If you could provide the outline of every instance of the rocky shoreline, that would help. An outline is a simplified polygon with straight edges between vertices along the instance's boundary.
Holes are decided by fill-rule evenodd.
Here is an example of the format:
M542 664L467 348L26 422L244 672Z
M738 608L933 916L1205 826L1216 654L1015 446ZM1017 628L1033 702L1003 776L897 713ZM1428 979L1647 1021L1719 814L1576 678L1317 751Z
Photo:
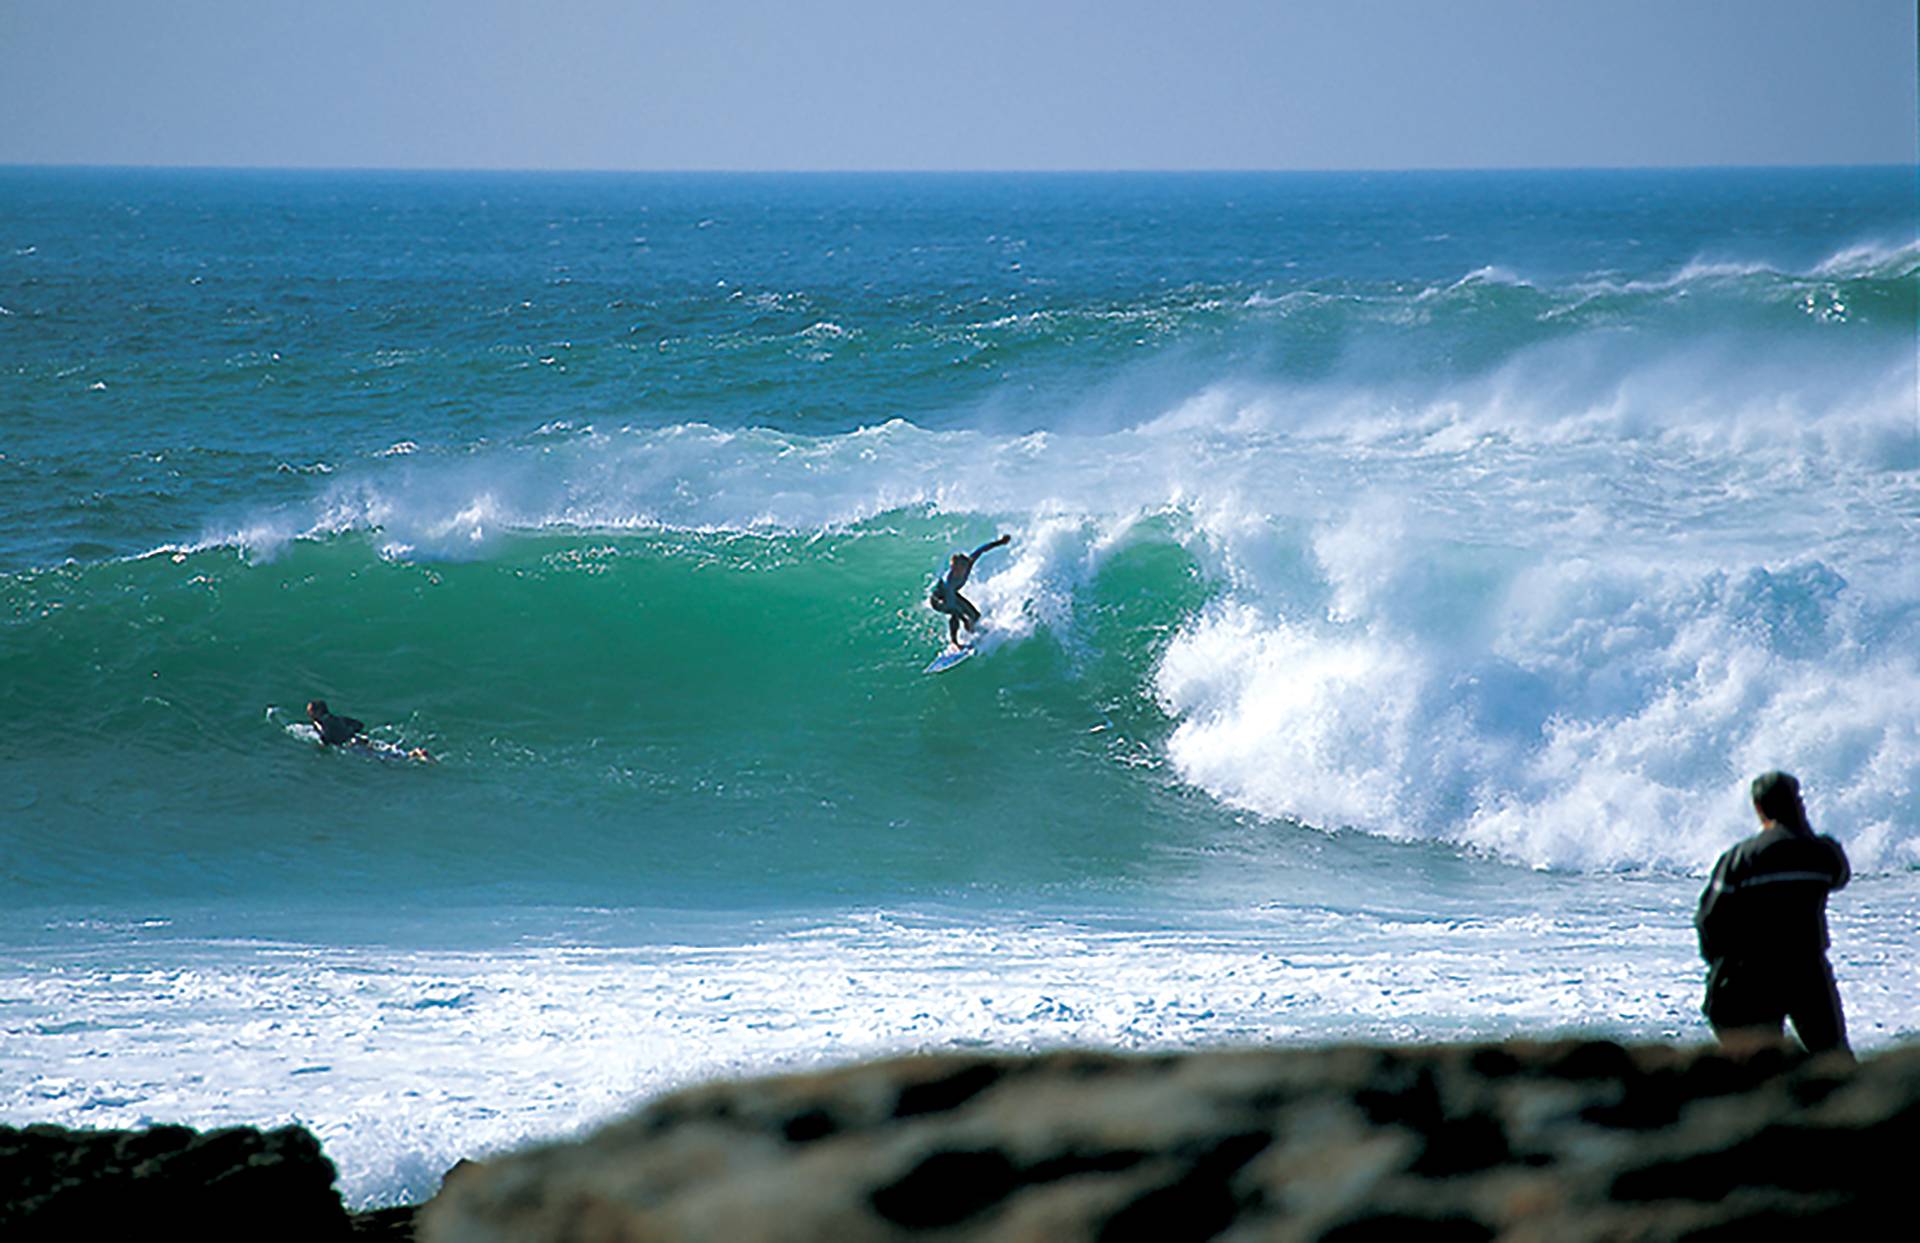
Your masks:
M0 1238L11 1240L76 1240L139 1237L183 1229L197 1237L217 1239L270 1238L305 1241L412 1239L417 1206L349 1214L335 1190L336 1171L316 1138L304 1128L226 1128L202 1132L175 1125L128 1131L82 1131L39 1125L20 1128L0 1126Z
M544 1145L455 1168L429 1204L348 1214L321 1146L304 1130L84 1132L0 1127L0 1235L14 1240L124 1236L182 1222L206 1237L475 1243L576 1240L1110 1240L1643 1240L1731 1238L1791 1220L1795 1229L1863 1230L1886 1219L1904 1185L1894 1166L1920 1137L1920 1046L1891 1048L1858 1064L1767 1044L1738 1050L1585 1042L1509 1042L1460 1045L1213 1050L1173 1054L919 1055L802 1074L704 1085L664 1096L578 1142Z

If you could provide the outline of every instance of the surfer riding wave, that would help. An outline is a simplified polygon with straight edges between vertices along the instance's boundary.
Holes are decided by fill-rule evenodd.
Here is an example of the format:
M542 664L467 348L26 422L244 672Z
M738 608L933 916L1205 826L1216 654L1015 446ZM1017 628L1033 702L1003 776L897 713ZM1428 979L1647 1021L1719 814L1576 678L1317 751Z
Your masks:
M997 538L977 548L970 554L954 553L945 574L934 582L929 593L929 607L948 616L950 646L960 648L960 630L963 624L969 632L974 630L981 616L980 610L959 591L965 585L978 558L986 552L1010 543L1011 536L1003 534Z

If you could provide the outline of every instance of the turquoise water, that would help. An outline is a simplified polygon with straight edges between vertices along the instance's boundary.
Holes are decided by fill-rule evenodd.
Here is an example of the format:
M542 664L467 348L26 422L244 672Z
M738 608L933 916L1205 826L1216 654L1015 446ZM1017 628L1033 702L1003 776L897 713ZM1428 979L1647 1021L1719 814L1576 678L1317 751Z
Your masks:
M1920 248L1913 170L1155 176L627 176L315 174L0 170L0 944L0 1117L71 1122L310 1120L361 1202L416 1194L452 1156L589 1122L661 1084L902 1047L1430 1037L1563 1030L1699 1038L1689 913L1704 867L1746 827L1740 788L1762 768L1790 767L1864 876L1835 902L1836 961L1861 1045L1911 1033L1920 767L1920 418L1915 417ZM947 554L1007 532L968 590L988 617L979 657L938 678L920 674L945 633L924 592ZM320 751L288 728L314 695L438 761L426 766Z

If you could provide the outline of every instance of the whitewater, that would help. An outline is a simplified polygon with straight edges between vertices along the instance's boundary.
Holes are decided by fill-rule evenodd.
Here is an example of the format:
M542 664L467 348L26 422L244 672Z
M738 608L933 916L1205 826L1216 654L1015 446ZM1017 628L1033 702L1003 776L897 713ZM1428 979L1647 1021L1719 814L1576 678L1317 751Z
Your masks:
M453 1159L594 1124L666 1085L901 1050L1547 1035L1704 1040L1691 914L1706 868L1751 825L1743 789L1764 768L1790 768L1860 874L1833 902L1834 959L1856 1047L1912 1037L1920 891L1920 381L1915 348L1920 269L1911 169L1289 177L637 178L1 172L0 663L1 1119L96 1125L304 1122L320 1134L358 1205L426 1195ZM948 553L1008 533L967 589L988 618L976 660L937 678L919 673L945 634L924 595ZM319 751L292 728L314 695L438 761L422 766Z

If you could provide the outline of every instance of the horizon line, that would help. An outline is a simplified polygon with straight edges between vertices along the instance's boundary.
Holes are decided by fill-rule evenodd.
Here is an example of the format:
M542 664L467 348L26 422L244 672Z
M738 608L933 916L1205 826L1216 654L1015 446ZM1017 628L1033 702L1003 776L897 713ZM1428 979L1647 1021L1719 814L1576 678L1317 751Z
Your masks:
M1250 166L1160 167L997 168L989 167L943 168L829 167L816 168L519 166L294 164L138 163L63 161L0 161L0 169L11 171L185 172L440 175L554 175L605 176L638 175L689 176L935 176L1321 175L1362 174L1782 171L1881 169L1920 172L1920 158L1913 162L1879 161L1844 163L1710 163L1371 166L1264 167Z

